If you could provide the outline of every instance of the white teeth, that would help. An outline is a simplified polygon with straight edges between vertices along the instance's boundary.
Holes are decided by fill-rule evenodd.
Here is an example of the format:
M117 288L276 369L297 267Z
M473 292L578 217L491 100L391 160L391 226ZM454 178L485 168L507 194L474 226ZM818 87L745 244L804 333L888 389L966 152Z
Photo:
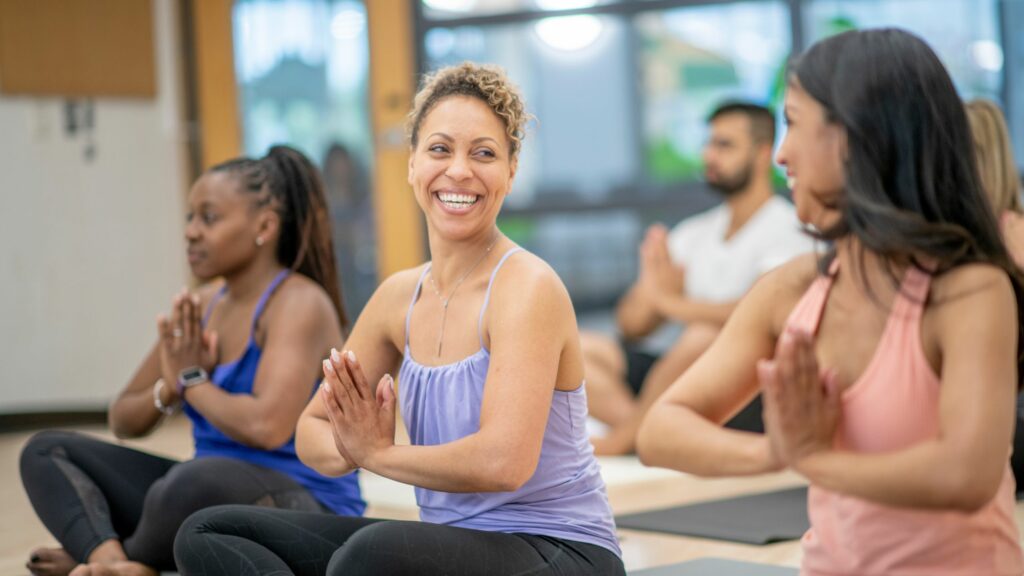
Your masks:
M787 185L787 187L791 190L795 187L796 181L796 177L792 176L788 176L786 181Z
M478 199L477 195L472 195L452 193L438 193L439 198L446 204L469 205L475 204Z

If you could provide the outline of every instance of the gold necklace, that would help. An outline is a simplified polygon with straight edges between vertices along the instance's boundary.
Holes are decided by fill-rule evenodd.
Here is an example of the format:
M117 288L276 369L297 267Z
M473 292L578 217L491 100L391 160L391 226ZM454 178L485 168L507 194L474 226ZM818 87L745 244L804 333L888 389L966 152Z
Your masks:
M437 358L441 357L443 339L446 323L447 310L450 302L456 291L469 275L488 255L499 239L496 234L495 238L486 249L479 259L456 281L447 298L443 297L437 286L432 268L430 272L430 280L432 288L440 301L442 305L443 313L437 349Z

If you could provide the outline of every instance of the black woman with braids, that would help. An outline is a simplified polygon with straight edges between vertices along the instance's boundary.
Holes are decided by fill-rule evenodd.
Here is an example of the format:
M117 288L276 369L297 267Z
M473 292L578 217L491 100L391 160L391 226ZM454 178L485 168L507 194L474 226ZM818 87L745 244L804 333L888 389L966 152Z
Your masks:
M157 319L158 340L109 409L109 425L118 438L140 437L153 431L167 414L181 408L192 421L196 457L183 463L70 432L42 432L31 439L21 455L21 477L35 511L62 547L33 551L27 567L35 575L151 574L174 569L173 542L178 526L194 511L217 504L249 504L288 509L361 516L364 507L355 473L330 479L305 466L297 458L294 445L295 424L318 384L321 359L342 343L347 322L337 281L323 186L319 174L307 158L291 147L275 146L261 159L236 159L214 167L200 177L189 194L185 233L191 270L204 285L194 293L183 290L174 297L170 314Z

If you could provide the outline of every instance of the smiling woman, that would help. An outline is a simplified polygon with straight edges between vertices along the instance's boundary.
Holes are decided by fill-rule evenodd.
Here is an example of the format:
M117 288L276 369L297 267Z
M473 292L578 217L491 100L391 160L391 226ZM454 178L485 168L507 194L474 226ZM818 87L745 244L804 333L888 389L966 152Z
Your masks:
M514 180L526 116L519 93L499 70L468 63L428 76L410 115L409 182L426 219L432 260L425 265L397 273L382 284L358 319L344 354L334 351L324 365L325 383L300 420L296 444L302 460L325 475L340 475L360 467L415 487L423 522L400 522L269 511L236 506L219 507L190 517L176 540L176 560L184 574L224 573L224 558L246 557L258 573L297 571L299 566L313 573L342 574L625 574L604 486L585 432L586 406L581 355L572 306L562 282L542 260L520 249L497 229L496 218ZM397 398L413 445L394 445ZM428 278L434 292L422 290Z

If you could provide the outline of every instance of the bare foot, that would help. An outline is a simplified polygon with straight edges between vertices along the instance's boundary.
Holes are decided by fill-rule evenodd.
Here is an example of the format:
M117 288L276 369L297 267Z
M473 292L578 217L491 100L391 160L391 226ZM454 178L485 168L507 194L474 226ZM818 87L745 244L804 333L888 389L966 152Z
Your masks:
M51 548L41 547L32 551L29 562L25 565L33 576L67 576L78 563L62 548Z
M141 563L130 561L114 561L116 562L104 563L95 562L79 565L68 576L158 576L158 572L152 568Z

